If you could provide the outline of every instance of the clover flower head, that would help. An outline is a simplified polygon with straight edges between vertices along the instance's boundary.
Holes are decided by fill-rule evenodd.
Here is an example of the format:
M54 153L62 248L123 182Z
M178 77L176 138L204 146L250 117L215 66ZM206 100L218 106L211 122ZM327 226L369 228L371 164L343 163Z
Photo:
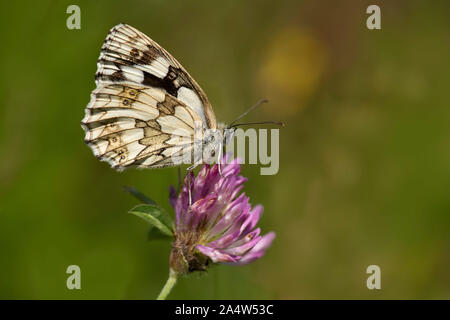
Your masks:
M237 159L232 160L226 155L222 160L222 174L220 174L218 165L204 165L196 177L190 171L185 178L181 191L178 196L172 186L170 193L170 201L175 211L175 237L170 257L170 265L172 270L180 274L185 274L195 271L204 271L210 262L217 263L226 263L238 265L248 263L263 256L275 237L273 231L261 237L260 230L256 225L264 209L260 204L252 208L246 195L239 192L243 189L243 184L247 179L239 175L240 171L240 166Z

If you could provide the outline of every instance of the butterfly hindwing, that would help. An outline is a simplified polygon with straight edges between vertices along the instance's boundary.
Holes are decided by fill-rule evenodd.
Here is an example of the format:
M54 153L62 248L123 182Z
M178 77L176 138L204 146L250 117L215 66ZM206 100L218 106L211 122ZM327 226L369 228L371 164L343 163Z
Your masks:
M99 159L106 161L119 170L129 166L148 167L160 167L174 165L174 159L193 151L194 127L199 122L210 128L216 128L216 121L209 102L201 89L178 62L160 46L139 31L127 25L118 25L111 30L105 41L99 58L96 79L97 88L93 91L82 124L85 133L85 140Z

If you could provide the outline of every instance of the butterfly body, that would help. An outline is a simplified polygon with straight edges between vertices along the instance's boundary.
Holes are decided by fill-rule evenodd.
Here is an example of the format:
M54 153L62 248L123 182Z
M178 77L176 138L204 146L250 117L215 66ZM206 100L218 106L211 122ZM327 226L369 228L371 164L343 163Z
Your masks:
M157 168L178 165L190 158L194 164L201 162L205 155L218 157L217 150L221 150L225 137L229 137L233 130L227 131L223 125L218 125L210 103L201 88L182 66L164 49L144 34L127 25L121 24L111 29L102 47L95 77L97 87L92 93L82 121L82 126L85 132L85 141L91 148L96 157L111 164L113 168L120 170L133 166L144 168Z

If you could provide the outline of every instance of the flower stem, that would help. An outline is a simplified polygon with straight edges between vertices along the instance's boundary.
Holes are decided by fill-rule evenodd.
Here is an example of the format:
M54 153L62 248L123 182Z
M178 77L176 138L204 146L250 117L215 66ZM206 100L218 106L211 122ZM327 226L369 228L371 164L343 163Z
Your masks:
M169 277L161 291L157 298L157 300L165 300L168 295L172 289L175 284L177 280L177 273L171 269L170 270Z

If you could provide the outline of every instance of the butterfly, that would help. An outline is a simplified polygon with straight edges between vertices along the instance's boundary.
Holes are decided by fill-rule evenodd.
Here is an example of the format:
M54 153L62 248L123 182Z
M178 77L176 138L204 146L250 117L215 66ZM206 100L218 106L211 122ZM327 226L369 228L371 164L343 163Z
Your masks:
M140 31L126 24L119 24L111 29L104 42L97 65L97 71L95 75L96 87L92 92L90 101L87 106L81 124L85 132L85 143L90 147L97 158L108 163L114 168L120 171L128 167L157 168L173 166L186 163L186 159L195 165L205 161L205 154L208 159L215 158L220 159L223 145L232 138L235 126L218 125L211 105L202 89L177 60L158 44Z

